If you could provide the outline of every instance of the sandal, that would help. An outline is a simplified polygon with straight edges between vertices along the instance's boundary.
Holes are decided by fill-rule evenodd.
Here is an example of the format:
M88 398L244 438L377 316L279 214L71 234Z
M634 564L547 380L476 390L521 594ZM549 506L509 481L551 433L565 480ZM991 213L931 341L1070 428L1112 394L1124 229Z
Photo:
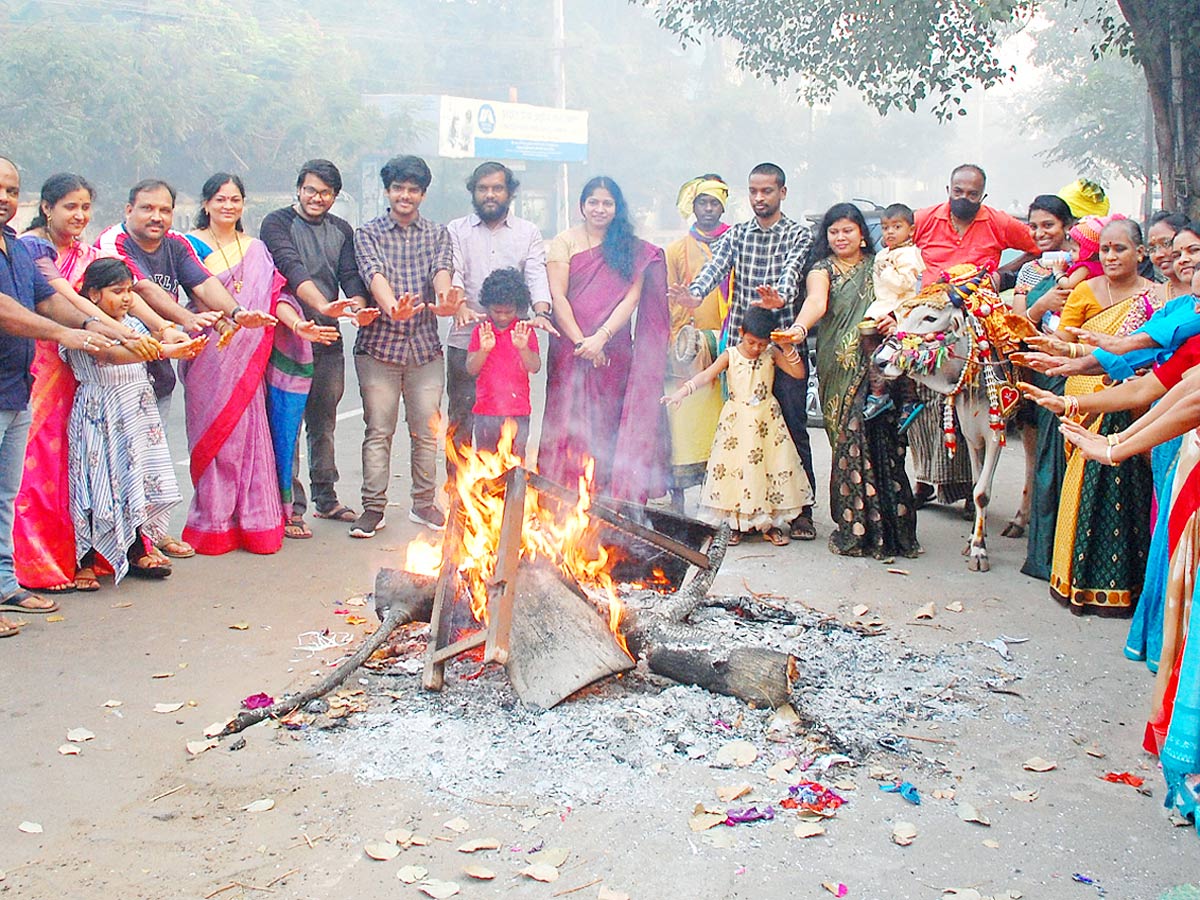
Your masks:
M773 527L763 533L764 540L780 547L790 544L791 539L781 528Z
M811 516L802 514L792 520L790 527L790 537L802 541L814 541L817 535Z
M51 587L35 588L37 592L44 595L58 595L74 593L77 589L73 582L68 582L63 584Z
M169 576L172 570L170 566L159 564L156 558L147 553L134 560L130 559L129 575L140 578L152 580L160 580Z
M728 546L735 546L741 543L743 536L743 532L736 530L732 530L728 542Z
M59 611L59 604L54 601L48 601L36 594L24 589L20 589L0 599L0 609L11 610L32 615L50 614ZM50 606L32 606L24 605L32 600L37 601L48 602Z
M285 525L284 532L284 537L294 539L310 539L313 535L302 516L294 515L288 521Z
M343 522L353 522L359 517L355 511L341 503L337 503L335 506L326 511L314 510L314 517L321 519ZM306 537L311 535L303 535Z
M89 567L80 568L76 573L74 583L75 590L81 592L95 592L101 588L93 568Z
M191 545L181 540L170 536L166 536L160 540L155 542L155 547L168 557L181 559L195 556L196 551Z
M0 638L11 637L19 634L22 626L21 624L0 616Z

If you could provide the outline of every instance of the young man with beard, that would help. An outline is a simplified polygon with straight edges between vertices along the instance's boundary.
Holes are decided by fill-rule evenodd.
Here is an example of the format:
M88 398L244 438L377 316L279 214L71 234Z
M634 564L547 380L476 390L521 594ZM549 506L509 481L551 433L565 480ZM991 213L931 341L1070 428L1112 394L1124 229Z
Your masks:
M689 284L713 255L712 247L730 228L722 219L729 193L729 187L718 174L705 174L687 181L678 192L677 208L685 221L694 216L695 220L687 234L665 248L668 284ZM723 405L721 385L715 382L689 395L679 406L668 408L672 448L670 491L673 508L683 512L685 489L703 483L712 442ZM712 346L698 348L697 358L683 371L674 353L668 365L667 394L674 392L686 378L697 373L713 360L716 342L729 306L734 275L730 273L696 306L670 303L672 347L684 326L691 326L699 332L699 340Z
M775 312L778 329L787 329L794 320L802 301L803 270L812 241L811 229L785 216L780 207L787 194L784 170L772 163L762 163L750 170L748 191L755 219L732 226L712 247L712 257L688 284L671 284L668 295L673 304L696 307L733 272L733 285L723 332L727 340L736 341L747 309L760 305ZM810 441L807 431L807 377L797 379L782 371L776 373L773 393L779 403L791 437L797 449L810 484L815 484ZM807 541L816 539L810 505L791 523L791 537ZM800 345L800 353L807 359L807 345Z
M277 268L287 281L287 289L298 299L319 325L338 327L340 317L351 317L361 328L379 316L379 308L367 308L367 289L359 273L354 254L352 226L330 212L343 185L338 167L327 159L312 159L301 165L296 184L296 203L269 213L260 226L260 237L272 255ZM340 337L332 345L313 344L313 375L304 413L312 501L318 518L353 523L358 514L341 503L335 490L339 477L335 453L335 433L338 405L344 393L344 346ZM299 453L293 467L293 512L284 534L293 538L309 538L312 534L303 518L309 502L299 477Z
M485 162L476 168L466 183L475 210L472 214L453 220L447 225L453 244L454 284L464 289L465 298L447 338L446 359L446 384L448 403L447 477L454 478L454 458L450 451L450 440L459 449L472 443L473 409L476 399L475 379L466 369L469 340L477 322L485 317L479 298L482 283L495 270L513 267L522 274L530 293L534 325L556 334L551 323L551 300L546 272L546 255L543 237L535 224L511 213L510 208L519 183L509 168L497 162Z

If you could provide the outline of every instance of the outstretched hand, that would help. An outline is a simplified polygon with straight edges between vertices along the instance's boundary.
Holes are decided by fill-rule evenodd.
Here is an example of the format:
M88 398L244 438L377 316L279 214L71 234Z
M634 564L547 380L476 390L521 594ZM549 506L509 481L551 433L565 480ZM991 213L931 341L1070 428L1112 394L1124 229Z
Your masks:
M335 326L322 326L311 320L301 320L293 327L293 332L302 339L311 343L318 343L324 345L332 344L339 339L340 333Z
M1086 459L1107 464L1109 448L1107 437L1092 432L1078 423L1066 418L1061 418L1059 429L1065 441L1080 451Z
M492 323L490 319L484 321L478 328L479 334L480 348L482 351L490 353L496 346L496 335Z
M782 309L786 304L782 296L774 286L770 285L760 285L755 289L758 295L758 300L752 301L752 305L771 310L775 310Z
M269 313L263 311L247 309L243 307L235 312L231 318L237 326L248 328L254 328L271 326L277 324L277 319Z
M1119 355L1123 338L1117 335L1112 335L1066 325L1065 330L1082 343L1102 349Z
M1065 411L1065 398L1023 381L1017 383L1017 386L1026 397L1056 415L1061 416Z
M677 283L668 286L668 300L672 303L690 309L694 309L698 307L702 301L702 298L698 298L689 291L687 286L682 284Z
M465 295L461 287L451 287L450 289L437 295L436 302L431 308L434 314L438 316L455 316L463 306L465 302Z
M519 321L514 325L511 337L512 343L515 348L520 351L529 349L530 338L532 327L527 321Z
M164 346L162 350L163 358L193 360L204 349L208 342L208 335L202 335L182 343L173 343Z

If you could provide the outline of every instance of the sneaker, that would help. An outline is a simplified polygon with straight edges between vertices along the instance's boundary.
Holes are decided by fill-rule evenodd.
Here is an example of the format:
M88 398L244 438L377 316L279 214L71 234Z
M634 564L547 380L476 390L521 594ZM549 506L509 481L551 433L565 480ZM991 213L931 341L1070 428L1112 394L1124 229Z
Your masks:
M374 537L377 531L385 527L384 511L367 509L362 513L350 528L349 533L351 537L364 539Z
M414 507L410 510L409 517L410 521L422 525L436 531L444 531L446 519L444 514L435 504L418 508Z
M879 396L871 395L867 397L864 406L864 413L863 417L865 421L871 420L894 406L892 399L888 396Z

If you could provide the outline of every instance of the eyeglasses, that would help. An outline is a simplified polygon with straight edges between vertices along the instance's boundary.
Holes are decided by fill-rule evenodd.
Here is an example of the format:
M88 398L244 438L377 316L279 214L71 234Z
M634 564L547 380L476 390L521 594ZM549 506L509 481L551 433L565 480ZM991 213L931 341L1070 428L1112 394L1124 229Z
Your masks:
M318 198L324 201L332 201L336 195L334 191L330 189L317 189L311 186L305 185L300 190L300 195L306 199L311 199Z
M1147 246L1151 252L1164 251L1170 251L1173 246L1173 242L1164 240L1150 242Z

